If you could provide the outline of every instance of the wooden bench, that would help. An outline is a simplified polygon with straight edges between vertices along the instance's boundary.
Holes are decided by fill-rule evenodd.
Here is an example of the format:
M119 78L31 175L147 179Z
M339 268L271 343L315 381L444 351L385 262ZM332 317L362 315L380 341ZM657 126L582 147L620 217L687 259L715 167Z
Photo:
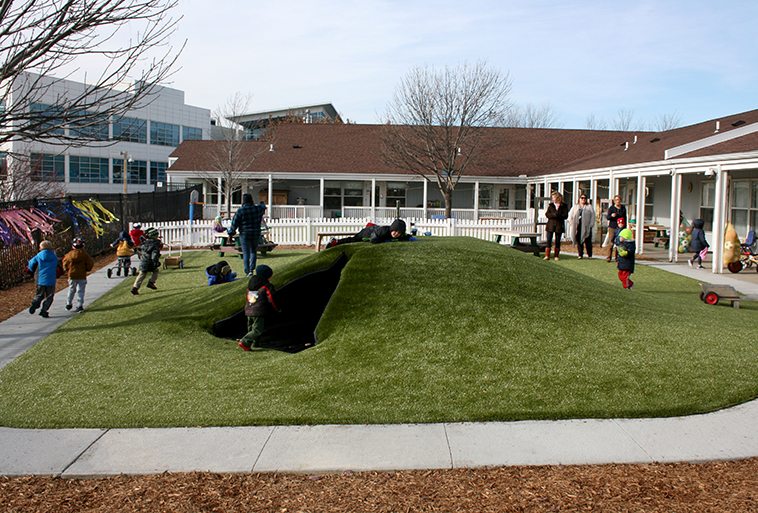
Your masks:
M721 300L726 300L731 301L731 306L739 310L740 297L739 293L731 286L727 285L704 283L700 283L701 287L700 299L706 303L706 304L715 305Z
M500 244L503 238L510 239L510 246L514 249L526 252L532 252L535 256L539 256L541 251L545 249L547 246L546 242L538 242L539 233L511 231L493 231L492 233L495 237L495 242ZM530 243L526 244L519 240L522 239L528 239Z
M355 235L356 232L336 232L331 231L327 232L318 232L316 235L316 250L317 252L321 250L322 242L323 238L333 238L346 237L350 236Z

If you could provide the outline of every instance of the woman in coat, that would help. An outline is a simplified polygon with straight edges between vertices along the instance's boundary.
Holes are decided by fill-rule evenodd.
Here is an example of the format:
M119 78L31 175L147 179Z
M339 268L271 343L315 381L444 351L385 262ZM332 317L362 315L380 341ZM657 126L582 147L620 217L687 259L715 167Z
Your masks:
M572 240L578 249L578 258L582 260L585 248L588 258L592 258L592 236L595 224L595 211L589 203L585 194L581 194L578 203L573 207L569 213L569 229Z
M551 194L551 203L549 204L545 214L548 220L546 226L547 245L544 259L549 260L554 236L555 240L554 260L559 260L561 239L565 230L565 222L568 217L569 210L567 205L563 201L562 195L556 191Z

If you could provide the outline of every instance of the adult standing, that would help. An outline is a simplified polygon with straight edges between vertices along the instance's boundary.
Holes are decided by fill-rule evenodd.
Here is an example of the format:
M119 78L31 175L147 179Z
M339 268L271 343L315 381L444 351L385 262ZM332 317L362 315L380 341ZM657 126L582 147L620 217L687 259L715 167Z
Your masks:
M608 228L608 233L609 251L606 259L607 263L611 261L616 243L616 237L618 232L627 227L627 214L625 206L621 202L621 196L616 194L613 198L613 203L609 208L607 212Z
M559 261L561 239L565 230L565 222L568 217L569 210L567 205L563 201L562 195L558 191L551 193L551 203L549 204L545 214L548 220L546 225L547 245L544 259L549 261L554 236L555 240L554 260Z
M588 201L586 195L581 194L578 203L573 207L569 213L569 229L572 240L578 249L578 258L582 259L584 254L585 248L588 258L592 258L592 235L595 224L595 214L594 210Z
M237 211L234 216L230 227L228 231L229 235L234 235L236 231L239 231L239 237L243 258L245 275L251 275L256 266L257 257L256 256L257 247L261 233L261 224L265 210L265 205L262 203L258 205L253 203L252 194L246 193L242 197L242 205Z

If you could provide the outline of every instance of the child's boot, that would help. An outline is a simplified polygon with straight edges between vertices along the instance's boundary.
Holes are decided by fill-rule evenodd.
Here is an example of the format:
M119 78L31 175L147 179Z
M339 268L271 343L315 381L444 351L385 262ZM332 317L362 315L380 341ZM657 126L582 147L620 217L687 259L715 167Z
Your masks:
M549 260L550 258L551 248L549 247L548 246L545 250L545 255L544 260Z

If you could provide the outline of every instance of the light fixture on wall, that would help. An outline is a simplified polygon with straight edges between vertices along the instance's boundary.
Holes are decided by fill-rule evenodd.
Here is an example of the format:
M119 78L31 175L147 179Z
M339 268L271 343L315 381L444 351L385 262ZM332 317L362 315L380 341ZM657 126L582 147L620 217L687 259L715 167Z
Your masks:
M715 175L715 170L712 168L708 168L704 173L706 177L711 177Z

